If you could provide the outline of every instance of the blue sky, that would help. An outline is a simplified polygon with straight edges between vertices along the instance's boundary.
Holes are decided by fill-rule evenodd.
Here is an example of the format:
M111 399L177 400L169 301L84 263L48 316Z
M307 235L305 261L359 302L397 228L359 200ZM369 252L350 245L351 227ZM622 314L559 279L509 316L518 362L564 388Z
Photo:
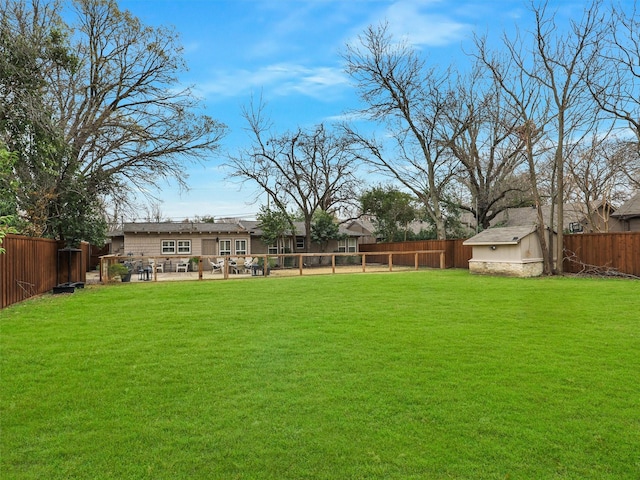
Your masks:
M188 168L190 192L180 193L174 184L167 184L159 194L162 201L160 208L164 216L177 220L198 215L250 217L258 211L261 202L251 204L256 192L252 185L242 186L227 179L221 165L226 159L223 153L232 151L249 141L244 131L240 108L248 105L252 96L262 96L275 127L278 132L330 122L359 105L355 89L344 72L340 51L368 26L387 21L394 38L406 38L426 55L430 63L444 66L469 62L462 51L471 49L473 32L498 38L504 30L512 31L516 24L523 30L531 26L525 1L516 0L233 0L119 0L120 7L130 11L148 25L172 25L181 36L189 71L180 78L184 84L192 85L206 106L206 113L227 125L231 131L223 140L221 152L203 165ZM550 5L559 11L559 18L580 18L585 2L569 0L551 0Z

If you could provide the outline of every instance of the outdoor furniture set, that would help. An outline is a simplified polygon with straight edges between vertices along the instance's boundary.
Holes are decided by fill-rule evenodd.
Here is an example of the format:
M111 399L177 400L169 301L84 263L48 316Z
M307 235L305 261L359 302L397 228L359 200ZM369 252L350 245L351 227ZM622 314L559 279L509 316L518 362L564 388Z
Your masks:
M250 273L254 274L257 264L252 257L247 257L243 259L233 258L229 259L228 264L229 273L237 274L244 273ZM215 262L212 260L209 261L213 273L222 273L224 268L225 260L224 258L217 258Z

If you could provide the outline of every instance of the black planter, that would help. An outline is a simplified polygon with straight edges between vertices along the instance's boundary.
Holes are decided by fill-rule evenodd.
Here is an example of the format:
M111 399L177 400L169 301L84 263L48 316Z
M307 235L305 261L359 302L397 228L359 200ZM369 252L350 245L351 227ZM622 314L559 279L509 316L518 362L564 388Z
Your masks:
M129 274L121 275L121 281L124 282L130 282L132 274L131 273L127 273Z

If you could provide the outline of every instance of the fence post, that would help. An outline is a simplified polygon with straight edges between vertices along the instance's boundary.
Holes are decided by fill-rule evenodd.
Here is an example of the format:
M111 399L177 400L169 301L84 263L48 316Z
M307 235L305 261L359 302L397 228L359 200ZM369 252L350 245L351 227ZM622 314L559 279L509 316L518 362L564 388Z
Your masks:
M445 269L445 254L443 250L441 253L440 251L440 269Z
M389 270L391 273L393 266L393 259L392 261L393 254L389 252L388 257Z

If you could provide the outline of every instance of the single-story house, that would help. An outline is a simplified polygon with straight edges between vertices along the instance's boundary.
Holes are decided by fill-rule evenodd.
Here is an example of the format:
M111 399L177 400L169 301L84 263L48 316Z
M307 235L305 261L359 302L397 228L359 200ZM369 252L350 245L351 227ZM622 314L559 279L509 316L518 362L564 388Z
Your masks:
M640 192L638 192L626 202L617 209L612 215L621 225L620 231L640 231Z
M472 257L469 261L469 269L471 273L486 274L493 274L523 277L540 276L543 272L543 255L536 226L526 226L507 227L487 229L467 240L462 244L472 246Z
M164 222L124 223L122 230L122 237L112 236L112 249L110 253L135 256L148 256L172 258L187 258L195 256L220 255L247 255L251 249L251 240L250 233L237 223L211 223L189 222L176 223Z
M305 228L302 222L295 222L295 232L289 234L275 244L266 244L261 240L262 232L258 221L242 221L213 223L187 222L178 223L168 222L139 222L125 223L121 230L110 232L111 246L110 253L124 256L147 257L162 257L167 261L174 259L184 259L196 256L210 257L227 255L238 256L284 253L320 252L320 246L316 244L305 246ZM355 220L340 226L340 232L344 234L344 239L332 242L325 248L325 252L357 252L359 243L370 243L374 237L365 224Z

